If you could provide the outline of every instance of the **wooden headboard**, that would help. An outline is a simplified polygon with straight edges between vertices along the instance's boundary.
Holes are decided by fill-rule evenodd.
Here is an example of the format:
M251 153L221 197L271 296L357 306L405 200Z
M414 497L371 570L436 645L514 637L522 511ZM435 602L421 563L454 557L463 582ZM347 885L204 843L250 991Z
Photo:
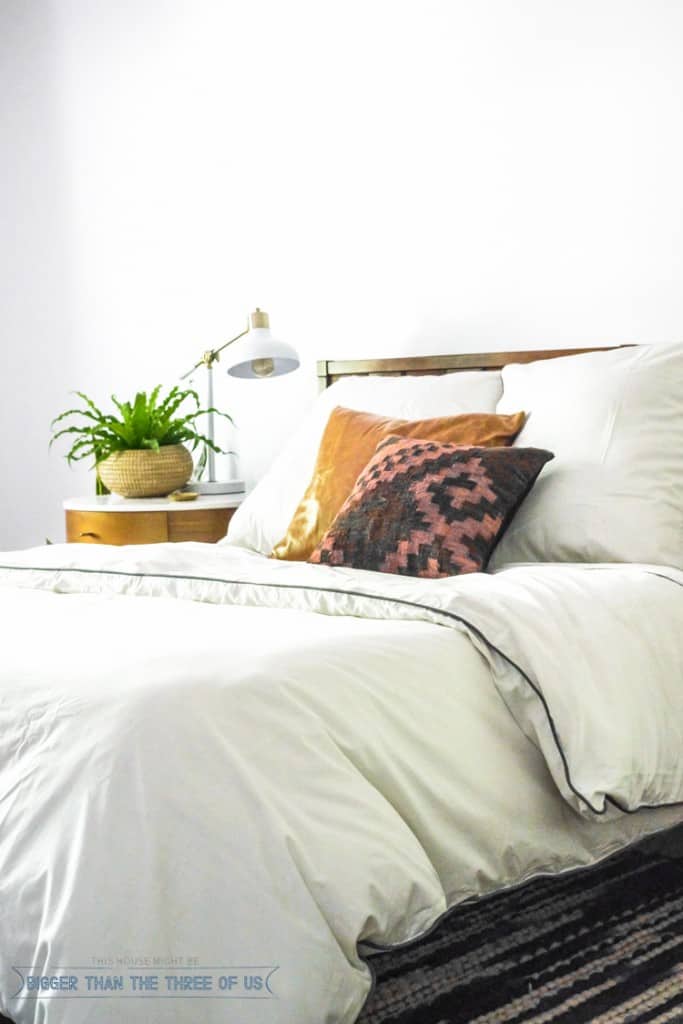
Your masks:
M431 356L422 356L364 360L322 360L317 363L317 373L320 389L324 389L337 380L350 375L369 375L392 376L440 374L469 370L498 370L510 363L522 363L596 351L604 351L612 348L631 347L626 346L597 346L585 348L496 352Z

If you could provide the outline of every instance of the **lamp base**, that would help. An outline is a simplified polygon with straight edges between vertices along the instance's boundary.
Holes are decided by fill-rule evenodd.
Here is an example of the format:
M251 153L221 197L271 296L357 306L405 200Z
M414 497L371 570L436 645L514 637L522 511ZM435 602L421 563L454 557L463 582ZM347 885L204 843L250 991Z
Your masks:
M200 494L217 495L240 493L245 490L245 486L244 481L238 480L232 480L228 481L189 481L187 488Z

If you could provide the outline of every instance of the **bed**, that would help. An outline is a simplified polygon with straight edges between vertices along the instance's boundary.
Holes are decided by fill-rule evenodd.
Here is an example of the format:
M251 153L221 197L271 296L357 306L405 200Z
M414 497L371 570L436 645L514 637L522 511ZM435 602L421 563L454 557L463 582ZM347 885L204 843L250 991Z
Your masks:
M317 438L306 437L306 457L277 465L224 543L123 547L58 545L0 556L0 612L4 629L0 681L0 1011L18 1024L73 1024L144 1021L261 1024L352 1024L372 987L368 955L422 936L465 900L598 862L637 840L683 822L683 770L678 753L683 737L683 578L679 460L668 449L642 469L665 484L664 498L634 496L615 467L581 471L595 493L596 479L638 507L642 531L606 521L591 534L584 501L567 515L567 493L578 495L577 463L568 458L545 488L518 530L511 524L508 554L487 572L432 579L266 557L286 509L277 504L309 471ZM543 362L569 381L576 354L556 351L319 364L321 384L342 383L341 397L364 402L371 374L422 379L422 399L451 406L450 375L467 374L467 393L499 385L483 374L511 368L509 402L530 385L546 396ZM674 394L658 400L651 429L680 439L680 354L622 349L610 354L581 349L591 381L607 359L628 382L644 381L636 401L652 401L647 381ZM559 487L562 521L556 525L562 559L539 559L538 502L553 502ZM544 430L542 401L528 429ZM502 384L490 402L507 409ZM621 387L620 408L636 399ZM324 401L316 415L321 424L330 412ZM617 557L630 543L637 558ZM529 363L532 379L515 375ZM577 378L577 396L591 391Z

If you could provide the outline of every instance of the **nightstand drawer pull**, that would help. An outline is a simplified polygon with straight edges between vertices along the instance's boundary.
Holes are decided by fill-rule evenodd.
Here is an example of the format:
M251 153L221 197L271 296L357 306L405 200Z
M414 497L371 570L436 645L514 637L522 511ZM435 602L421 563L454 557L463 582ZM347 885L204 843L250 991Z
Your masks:
M92 531L81 531L79 534L80 537L88 537L97 538L98 534Z

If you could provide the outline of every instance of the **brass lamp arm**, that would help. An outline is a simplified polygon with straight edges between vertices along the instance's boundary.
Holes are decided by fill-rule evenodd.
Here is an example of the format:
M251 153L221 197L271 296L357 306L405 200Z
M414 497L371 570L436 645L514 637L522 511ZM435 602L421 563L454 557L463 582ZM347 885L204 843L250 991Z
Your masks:
M207 350L192 368L179 379L184 380L192 375L200 366L205 366L209 369L213 368L214 363L218 361L220 353L226 348L247 334L250 329L248 320L246 329L217 348L212 350Z

